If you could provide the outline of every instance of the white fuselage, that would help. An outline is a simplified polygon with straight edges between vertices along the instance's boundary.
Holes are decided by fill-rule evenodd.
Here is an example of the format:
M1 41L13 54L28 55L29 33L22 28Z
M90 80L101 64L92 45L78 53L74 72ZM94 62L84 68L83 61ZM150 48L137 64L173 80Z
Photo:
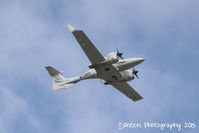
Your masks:
M127 69L129 69L143 62L145 60L142 58L125 58L127 59L122 59L118 61L119 62L113 64L114 67L120 72L124 75L128 74L129 73L126 73L131 70L129 70ZM92 68L89 70L84 74L80 76L76 77L74 77L74 80L70 80L70 82L77 82L81 80L96 78L100 78L100 74L98 74L94 68ZM124 79L127 81L134 79L134 77L129 77L129 79ZM124 71L126 70L128 70L128 71L127 72L123 72Z

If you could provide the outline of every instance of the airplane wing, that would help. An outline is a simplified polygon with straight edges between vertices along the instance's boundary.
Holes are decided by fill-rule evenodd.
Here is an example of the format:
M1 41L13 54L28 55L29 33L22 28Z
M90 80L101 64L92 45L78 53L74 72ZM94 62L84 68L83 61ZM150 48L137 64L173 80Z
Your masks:
M98 64L100 62L104 61L105 59L93 44L82 30L78 30L73 27L70 25L68 25L69 30L71 31L82 48L89 59L93 65ZM98 73L100 77L107 81L112 80L117 78L121 78L121 75L112 64L106 64L104 65L97 65L97 67L95 67L95 69Z
M134 101L137 101L143 99L143 97L138 94L128 83L124 82L114 82L110 84L113 86L122 93Z
M78 30L73 27L70 25L68 25L68 27L75 37L78 42L89 59L91 61L92 65L95 65L105 60L105 59L93 44L82 30ZM98 76L106 81L113 81L122 78L122 76L120 72L111 64L104 64L102 65L97 65L95 68L98 74ZM111 82L110 84L116 88L125 95L134 101L141 100L142 98L134 89L125 82Z
M78 30L73 27L70 25L68 25L68 27L73 34L83 50L84 50L85 53L91 62L92 64L96 64L100 62L105 60L105 59L93 44L82 30Z

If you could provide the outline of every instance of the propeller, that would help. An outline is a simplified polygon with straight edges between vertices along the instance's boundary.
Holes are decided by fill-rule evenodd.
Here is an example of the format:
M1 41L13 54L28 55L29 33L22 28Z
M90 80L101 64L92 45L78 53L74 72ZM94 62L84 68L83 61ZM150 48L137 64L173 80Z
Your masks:
M117 57L121 58L122 59L123 59L122 55L124 54L120 52L119 51L117 48Z
M133 73L139 80L139 78L137 74L139 71L138 71L133 68Z

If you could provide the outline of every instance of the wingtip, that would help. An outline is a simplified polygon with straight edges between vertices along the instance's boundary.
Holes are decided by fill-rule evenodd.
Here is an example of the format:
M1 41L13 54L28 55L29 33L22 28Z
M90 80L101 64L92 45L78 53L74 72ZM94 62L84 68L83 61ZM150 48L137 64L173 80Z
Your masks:
M69 24L67 26L70 31L72 32L77 29L74 28L74 27Z

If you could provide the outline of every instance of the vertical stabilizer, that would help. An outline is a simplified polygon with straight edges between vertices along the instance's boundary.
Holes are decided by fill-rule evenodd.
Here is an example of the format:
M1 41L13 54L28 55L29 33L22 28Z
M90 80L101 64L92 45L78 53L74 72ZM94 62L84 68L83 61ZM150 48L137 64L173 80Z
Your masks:
M68 79L63 77L62 73L56 69L50 66L46 66L48 67L45 67L49 74L52 78L52 86L54 90L62 89L64 88L68 88L75 84L77 82L71 82L75 79L73 78L68 78Z

